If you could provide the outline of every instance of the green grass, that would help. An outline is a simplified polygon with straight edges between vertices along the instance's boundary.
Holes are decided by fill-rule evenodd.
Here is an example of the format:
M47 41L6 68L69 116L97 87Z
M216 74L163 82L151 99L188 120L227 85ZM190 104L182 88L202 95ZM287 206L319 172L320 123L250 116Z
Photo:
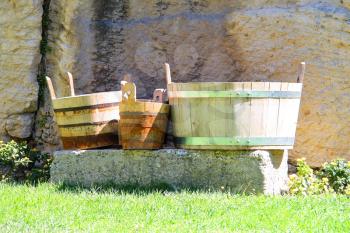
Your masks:
M238 196L222 193L188 192L184 191L180 192L149 191L112 190L106 191L75 189L49 184L41 184L36 187L32 186L0 184L0 232L119 232L350 232L350 199L343 196L335 196L293 197Z

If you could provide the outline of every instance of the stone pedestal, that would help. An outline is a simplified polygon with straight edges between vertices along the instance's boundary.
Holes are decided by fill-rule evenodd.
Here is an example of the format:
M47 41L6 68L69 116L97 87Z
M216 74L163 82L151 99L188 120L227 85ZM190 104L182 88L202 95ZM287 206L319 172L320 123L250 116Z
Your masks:
M54 154L54 160L51 169L51 181L56 182L62 182L78 184L85 186L108 184L112 183L118 185L136 185L144 187L165 184L176 190L187 188L193 189L216 190L225 190L233 192L248 193L280 194L286 187L288 165L287 167L288 154L287 150L283 151L208 151L165 149L156 151L146 150L99 150L77 151L59 151Z

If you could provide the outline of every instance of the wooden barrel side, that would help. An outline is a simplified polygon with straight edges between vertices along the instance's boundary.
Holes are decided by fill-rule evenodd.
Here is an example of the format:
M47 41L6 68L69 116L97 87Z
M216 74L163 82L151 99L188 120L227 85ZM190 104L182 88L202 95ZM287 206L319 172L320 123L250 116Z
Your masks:
M80 149L86 149L99 148L113 145L117 145L118 139L118 135L113 133L114 134L103 134L91 136L70 137L65 137L61 138L62 144L63 144L63 148L67 150Z
M168 85L169 99L176 143L180 148L197 149L292 149L294 142L295 132L299 109L300 99L302 84L296 83L250 82L235 82L233 83L172 83Z
M121 91L114 91L110 92L103 92L90 94L73 96L58 98L53 101L53 105L54 109L77 108L75 107L93 106L103 104L113 103L117 103L121 102Z
M53 100L54 111L64 149L85 149L103 147L118 144L118 130L119 110L119 104L121 96L121 92L106 92L104 93L100 93L78 96L61 98Z
M122 102L120 106L120 117L119 128L120 142L124 150L125 149L159 149L163 144L167 127L169 107L169 105L164 104L160 103L146 102L139 102Z

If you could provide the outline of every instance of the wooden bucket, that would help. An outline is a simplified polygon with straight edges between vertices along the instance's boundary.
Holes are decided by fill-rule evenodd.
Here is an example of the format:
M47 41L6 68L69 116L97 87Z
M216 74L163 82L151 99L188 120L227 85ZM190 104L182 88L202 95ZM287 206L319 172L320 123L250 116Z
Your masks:
M72 74L68 73L71 92L71 96L67 97L57 98L56 97L50 78L46 77L52 100L56 121L58 125L60 135L64 149L86 149L104 147L118 144L118 131L119 109L119 104L121 100L121 91L105 92L75 96Z
M169 105L162 103L163 97L165 90L161 89L154 90L154 100L136 100L136 87L134 83L128 83L124 81L122 83L122 101L120 105L120 113L119 132L120 142L123 149L157 149L161 148L164 141L165 135L167 128Z
M220 83L216 82L198 83L171 83L169 66L166 66L167 72L169 102L171 106L171 114L173 126L173 132L176 146L180 148L193 149L292 149L294 144L302 87L302 83L265 82L226 82ZM300 82L304 75L305 69L305 63L301 63L298 79Z

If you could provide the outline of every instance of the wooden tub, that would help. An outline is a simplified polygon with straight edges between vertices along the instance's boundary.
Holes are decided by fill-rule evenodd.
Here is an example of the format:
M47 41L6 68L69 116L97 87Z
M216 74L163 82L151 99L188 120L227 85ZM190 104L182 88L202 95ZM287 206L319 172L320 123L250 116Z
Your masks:
M68 74L71 88L71 96L68 97L56 98L55 93L50 78L47 77L47 81L51 96L56 120L59 130L60 137L62 141L64 149L86 149L104 147L118 144L118 132L119 110L119 104L121 100L121 91L105 92L75 96L72 76Z
M217 82L197 83L171 83L170 78L170 71L167 71L168 77L168 90L169 102L171 106L171 114L173 126L173 132L176 146L180 148L193 149L292 149L294 144L302 87L302 83L264 82L225 82L221 83ZM305 66L303 62L298 80L303 77Z
M122 83L122 101L120 105L120 115L119 130L120 142L123 149L158 149L162 147L164 140L167 128L169 108L169 105L162 103L164 90L160 89L155 90L153 100L136 100L136 87L134 83L128 83L124 81Z

